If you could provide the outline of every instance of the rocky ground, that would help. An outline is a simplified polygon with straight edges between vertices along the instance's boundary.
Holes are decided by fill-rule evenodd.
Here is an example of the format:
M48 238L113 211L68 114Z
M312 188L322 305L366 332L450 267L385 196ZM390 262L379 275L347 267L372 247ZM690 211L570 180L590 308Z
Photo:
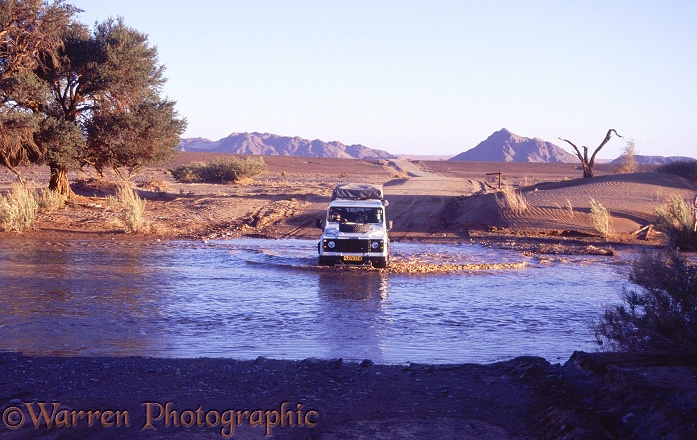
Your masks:
M353 364L335 360L280 361L261 358L251 362L222 359L67 358L26 357L11 353L0 354L0 408L3 414L0 436L7 439L62 438L185 438L296 439L593 439L692 439L697 432L697 370L693 359L662 359L657 357L577 353L563 365L551 365L542 358L523 357L488 365L374 365L368 361Z

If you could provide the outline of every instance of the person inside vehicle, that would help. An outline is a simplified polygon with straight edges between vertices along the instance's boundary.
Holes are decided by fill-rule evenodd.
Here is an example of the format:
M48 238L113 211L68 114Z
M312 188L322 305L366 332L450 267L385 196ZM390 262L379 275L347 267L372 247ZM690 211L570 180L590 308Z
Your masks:
M339 209L335 210L331 213L330 221L335 222L341 222L342 220L342 215L341 210L337 210Z

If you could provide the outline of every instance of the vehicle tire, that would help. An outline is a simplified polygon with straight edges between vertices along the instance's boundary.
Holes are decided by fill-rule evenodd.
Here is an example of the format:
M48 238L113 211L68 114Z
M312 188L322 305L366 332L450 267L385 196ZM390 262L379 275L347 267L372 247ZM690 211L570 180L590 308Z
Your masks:
M319 265L322 266L329 266L331 267L335 265L336 264L336 260L334 258L328 257L319 257Z
M372 263L373 267L378 268L386 268L388 265L388 260L385 256L385 258L380 258L372 260Z
M353 233L366 233L370 231L370 225L361 223L355 224L351 223L351 224L343 223L339 225L340 232Z

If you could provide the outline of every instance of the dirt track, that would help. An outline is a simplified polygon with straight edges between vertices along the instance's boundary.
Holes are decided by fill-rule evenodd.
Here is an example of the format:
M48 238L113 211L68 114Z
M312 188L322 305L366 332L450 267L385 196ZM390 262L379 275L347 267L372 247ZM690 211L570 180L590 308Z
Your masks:
M399 239L405 232L436 233L444 228L442 217L453 198L462 195L470 195L473 191L473 182L470 180L445 176L441 174L428 172L416 167L413 163L405 160L395 160L390 162L402 173L408 176L404 178L391 180L385 184L385 197L390 201L389 214L395 223L395 238Z

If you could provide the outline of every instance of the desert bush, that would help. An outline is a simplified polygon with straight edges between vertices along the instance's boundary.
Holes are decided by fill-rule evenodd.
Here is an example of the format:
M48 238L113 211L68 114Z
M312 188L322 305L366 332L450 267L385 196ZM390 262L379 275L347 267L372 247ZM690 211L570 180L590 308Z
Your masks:
M611 219L610 215L608 211L602 204L591 197L590 200L590 211L592 223L594 229L605 237L609 236L611 231L610 228L611 223Z
M507 209L512 211L519 212L525 211L528 207L526 198L521 191L516 191L512 186L504 186L496 196L496 201L499 207L503 209Z
M241 160L235 157L224 159L215 159L206 164L200 163L193 163L185 165L171 171L173 176L177 181L184 182L234 182L246 178L250 178L267 172L267 166L262 157L256 156L252 156Z
M181 166L170 171L175 180L185 183L196 182L202 181L200 174L200 170L204 168L207 164L200 162L194 162L189 164Z
M38 198L38 205L41 210L52 211L65 207L66 198L57 191L52 190L48 189L44 189L40 194Z
M141 199L133 189L125 185L121 185L117 192L117 197L120 207L119 214L119 218L123 224L125 231L129 233L147 232L150 226L144 216L146 205L146 200Z
M687 355L697 355L697 266L691 264L675 250L667 257L655 254L647 254L633 263L628 278L637 287L625 287L622 292L623 303L607 307L601 317L593 326L596 339L599 345L608 350Z
M638 164L636 160L636 148L634 140L629 140L623 148L622 155L622 162L618 166L616 170L619 174L628 173L635 173L638 169Z
M19 183L13 186L11 193L4 195L0 195L0 224L5 231L22 232L33 228L39 207L36 192Z
M676 161L666 164L660 166L655 170L656 172L672 174L680 176L685 177L693 181L697 181L697 160L679 160L681 161Z
M676 247L688 250L697 250L697 234L696 207L691 207L689 202L678 195L674 195L666 201L663 207L658 209L658 216L656 225L659 230L667 234L669 238L671 247Z

